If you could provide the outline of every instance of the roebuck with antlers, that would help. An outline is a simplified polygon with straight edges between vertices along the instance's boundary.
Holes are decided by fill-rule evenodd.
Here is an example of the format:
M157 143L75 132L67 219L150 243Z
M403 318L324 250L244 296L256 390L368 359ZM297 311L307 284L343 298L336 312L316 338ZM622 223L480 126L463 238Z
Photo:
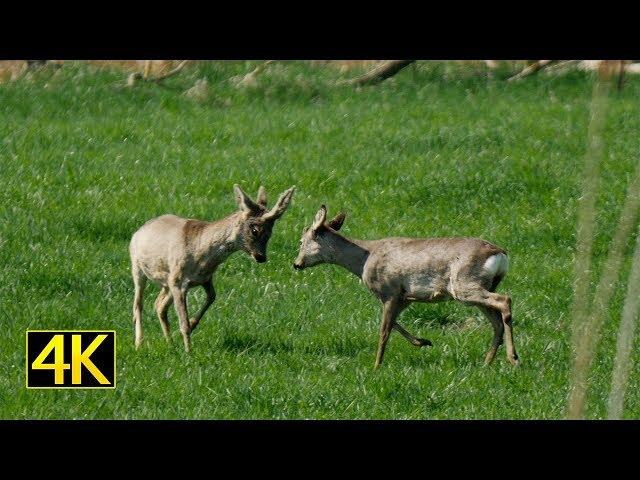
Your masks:
M133 234L130 244L130 251L135 292L133 311L135 326L135 344L137 349L142 343L142 320L143 294L147 278L163 287L155 302L155 307L165 338L170 342L170 332L167 317L168 309L173 301L178 316L185 350L189 351L191 333L215 299L212 277L217 268L235 251L242 250L249 254L259 263L267 261L267 245L275 222L287 209L295 188L291 188L282 193L272 209L267 210L265 189L261 185L255 202L245 194L238 185L234 185L235 198L240 210L223 219L213 222L183 218L173 215L164 215L150 220ZM205 302L195 316L189 321L187 306L187 291L194 286L202 286L206 294Z

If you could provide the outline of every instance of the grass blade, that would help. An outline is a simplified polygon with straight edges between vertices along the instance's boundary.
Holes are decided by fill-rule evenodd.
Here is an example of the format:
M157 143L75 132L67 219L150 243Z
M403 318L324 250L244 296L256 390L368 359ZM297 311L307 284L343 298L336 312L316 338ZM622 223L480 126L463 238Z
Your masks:
M579 345L584 335L589 311L589 284L591 276L591 260L595 227L595 212L600 173L599 168L601 160L604 154L602 134L608 105L608 96L611 84L607 81L606 71L601 70L599 76L594 85L592 97L591 114L588 135L588 145L582 179L582 194L579 200L576 242L576 257L574 269L575 282L572 307L573 329L573 345ZM570 405L580 400L571 398ZM569 407L570 413L577 407ZM576 390L575 386L572 390L572 397ZM582 369L582 364L575 367Z
M640 306L640 232L637 238L628 284L627 293L624 304L621 323L618 334L616 354L613 373L611 390L608 402L608 419L621 419L624 405L624 397L630 369L632 365L631 354L635 333L636 323Z
M588 372L594 356L600 332L609 304L617 283L626 245L634 227L640 206L640 165L636 170L635 176L627 190L627 194L620 218L603 270L601 277L595 292L590 316L575 330L578 334L577 338L573 380L569 403L568 417L575 419L584 417L584 411ZM583 302L587 297L582 297ZM574 321L579 320L574 316ZM581 299L577 298L574 302Z
M634 179L629 187L620 220L606 260L600 280L595 291L591 314L585 323L582 334L578 340L574 368L574 378L569 405L569 418L583 418L585 399L587 387L586 383L588 372L594 356L600 332L609 304L617 283L626 245L634 227L640 205L640 168L638 168Z

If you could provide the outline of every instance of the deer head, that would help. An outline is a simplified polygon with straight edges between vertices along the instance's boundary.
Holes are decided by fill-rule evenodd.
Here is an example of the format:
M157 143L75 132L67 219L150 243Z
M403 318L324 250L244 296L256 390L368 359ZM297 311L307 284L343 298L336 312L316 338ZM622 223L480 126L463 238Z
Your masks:
M323 204L315 216L314 222L311 227L305 227L300 242L300 247L298 255L294 263L294 268L301 269L322 263L331 262L335 248L334 244L336 239L335 232L341 228L346 215L343 211L337 215L330 221L326 223L327 209Z
M289 204L296 187L291 187L280 195L275 205L268 211L265 188L261 185L255 202L235 183L234 188L235 198L241 213L239 237L241 241L241 248L249 254L259 263L267 262L267 246L275 221L282 216Z

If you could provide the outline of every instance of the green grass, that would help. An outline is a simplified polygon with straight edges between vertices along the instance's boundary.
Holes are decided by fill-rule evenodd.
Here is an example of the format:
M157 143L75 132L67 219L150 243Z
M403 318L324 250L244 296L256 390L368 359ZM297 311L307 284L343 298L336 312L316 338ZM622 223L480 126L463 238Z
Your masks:
M122 86L124 74L67 64L53 78L47 72L0 87L0 418L388 418L562 418L568 392L571 363L570 323L576 208L588 124L592 77L585 73L533 77L513 85L449 64L420 63L379 86L358 90L330 85L341 74L300 63L276 64L260 78L259 88L237 91L227 78L248 71L256 62L216 63L187 71L161 85ZM413 305L400 318L410 332L433 340L433 348L415 349L395 332L391 337L382 369L373 371L381 304L347 270L325 265L298 272L292 269L302 228L310 223L321 202L327 204L330 216L346 208L345 234L358 238L465 235L482 237L509 250L511 269L499 289L513 297L515 342L523 364L514 370L508 363L502 346L492 367L481 366L493 333L478 310L458 304ZM261 264L238 252L219 269L214 283L219 296L193 336L192 354L183 353L174 310L169 311L175 345L166 346L153 307L157 286L147 287L144 317L145 341L140 351L133 350L132 289L127 244L132 233L149 218L169 212L194 218L216 219L235 211L232 183L237 182L254 196L260 184L266 185L270 206L282 189L298 185L290 208L276 226L269 245L269 263ZM26 390L24 386L24 336L26 329L116 329L118 337L118 387L114 390ZM640 80L628 77L624 90L614 93L606 131L607 154L600 193L595 251L596 272L602 265L640 149ZM591 379L587 416L604 418L622 301L627 285L622 281L607 320ZM624 417L640 417L640 359L636 349ZM179 94L204 75L210 81L210 99L200 103ZM203 292L193 290L189 298L192 311L203 300Z

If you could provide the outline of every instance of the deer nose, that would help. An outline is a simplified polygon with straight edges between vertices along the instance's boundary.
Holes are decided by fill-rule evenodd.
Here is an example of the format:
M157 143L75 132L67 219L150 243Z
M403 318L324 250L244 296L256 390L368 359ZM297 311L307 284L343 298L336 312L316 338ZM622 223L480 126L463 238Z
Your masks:
M303 269L303 266L300 262L300 264L296 262L293 265L294 269L300 270Z
M263 263L267 261L266 255L265 255L257 253L253 255L254 259L259 263Z

